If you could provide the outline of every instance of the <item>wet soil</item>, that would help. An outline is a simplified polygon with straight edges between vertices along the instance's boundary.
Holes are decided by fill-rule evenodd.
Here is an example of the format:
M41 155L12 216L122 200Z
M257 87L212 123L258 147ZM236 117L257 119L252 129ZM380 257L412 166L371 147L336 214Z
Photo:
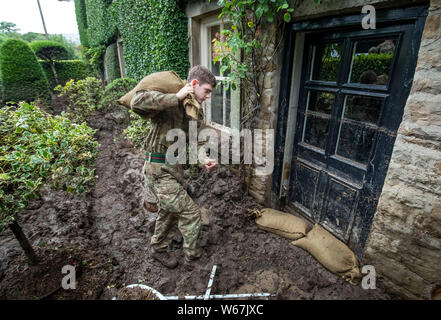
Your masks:
M122 129L127 125L128 117L123 113L94 114L88 121L91 126L98 129L96 136L100 144L100 150L96 165L97 182L89 194L78 196L59 191L42 191L42 199L33 201L22 213L18 221L42 261L37 267L29 266L19 245L9 230L0 235L0 299L111 299L119 294L123 299L143 299L142 294L121 296L121 290L124 286L137 283L148 285L166 296L201 295L205 293L212 268L217 265L211 294L249 293L270 293L274 295L271 299L390 299L381 289L365 290L360 285L353 286L325 269L307 252L290 244L290 240L259 229L252 218L247 215L247 208L261 208L252 197L248 195L241 181L241 175L237 167L217 166L211 173L199 167L193 179L189 179L189 192L202 211L203 222L200 242L204 255L198 260L186 264L182 250L182 239L178 231L170 249L179 261L178 267L171 270L164 267L149 255L149 243L154 229L155 215L145 209L143 196L145 189L142 171L144 158L141 152L133 148L129 142L119 138ZM65 275L61 271L64 265L76 266L76 289L65 289L60 286Z

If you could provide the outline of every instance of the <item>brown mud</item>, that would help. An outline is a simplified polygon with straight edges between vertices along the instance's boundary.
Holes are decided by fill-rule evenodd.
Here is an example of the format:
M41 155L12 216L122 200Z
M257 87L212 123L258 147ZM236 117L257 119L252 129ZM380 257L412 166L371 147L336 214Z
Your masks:
M96 164L97 181L89 194L78 196L59 191L42 192L42 198L31 202L18 221L42 261L39 266L30 267L17 241L9 230L0 235L0 299L113 299L125 285L138 283L150 286L164 295L201 295L205 293L213 265L218 266L211 293L216 294L247 293L272 293L276 299L391 299L381 289L365 290L360 285L353 286L325 269L305 251L291 245L289 240L259 229L252 218L247 215L247 208L261 208L242 186L237 169L219 165L210 173L201 168L196 178L190 181L189 192L202 210L203 222L200 242L204 255L198 260L186 264L182 250L182 239L178 232L170 248L179 261L178 267L171 270L164 267L149 255L149 243L154 227L155 215L146 211L143 200L144 182L142 171L144 158L142 153L134 149L128 141L118 138L122 128L128 124L128 117L123 113L114 112L106 114L97 113L89 119L89 125L98 129L96 136L100 144L100 151ZM61 284L63 276L61 270L64 265L73 265L76 269L76 289L62 289ZM141 299L140 294L123 296L128 299Z

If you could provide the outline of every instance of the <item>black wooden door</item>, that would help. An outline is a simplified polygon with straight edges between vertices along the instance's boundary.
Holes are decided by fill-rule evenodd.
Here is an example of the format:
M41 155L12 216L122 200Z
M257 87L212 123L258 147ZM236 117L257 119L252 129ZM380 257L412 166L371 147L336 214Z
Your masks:
M412 47L420 41L413 39L415 24L410 21L400 24L386 25L375 30L341 31L312 32L305 36L304 57L294 142L288 201L289 205L323 226L350 246L357 253L361 252L380 196L396 136L414 74L416 56L408 53L417 51Z

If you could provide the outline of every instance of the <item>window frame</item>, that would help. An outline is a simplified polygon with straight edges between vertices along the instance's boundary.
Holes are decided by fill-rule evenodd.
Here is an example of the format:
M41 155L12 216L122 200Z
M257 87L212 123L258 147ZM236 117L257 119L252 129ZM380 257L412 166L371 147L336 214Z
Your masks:
M231 90L230 95L230 126L225 125L227 121L226 116L226 103L225 105L227 91L224 87L223 92L223 124L212 121L211 114L211 98L203 103L204 113L204 120L206 124L216 129L230 133L235 129L240 130L240 108L241 104L240 93L240 89L235 90L229 89L227 90ZM218 15L213 15L202 20L200 24L200 40L201 64L211 70L212 59L211 54L211 42L209 29L214 26L220 25L220 32L222 32L224 25L227 21L222 21L218 19ZM217 81L222 81L230 77L225 76L215 76ZM237 87L240 88L240 82Z

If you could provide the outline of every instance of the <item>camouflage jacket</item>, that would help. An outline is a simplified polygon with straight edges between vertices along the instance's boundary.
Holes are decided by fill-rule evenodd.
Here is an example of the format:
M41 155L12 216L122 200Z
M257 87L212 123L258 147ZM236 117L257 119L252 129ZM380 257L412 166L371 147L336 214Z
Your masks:
M165 140L167 133L170 129L182 129L188 138L189 121L192 120L185 112L182 101L179 101L175 94L166 94L156 91L149 90L147 91L141 91L135 94L131 101L131 109L142 117L151 119L151 126L145 141L144 148L147 152L156 153L161 153L165 154L169 146L175 142ZM203 114L199 112L198 128L202 126ZM158 111L152 116L152 111Z

